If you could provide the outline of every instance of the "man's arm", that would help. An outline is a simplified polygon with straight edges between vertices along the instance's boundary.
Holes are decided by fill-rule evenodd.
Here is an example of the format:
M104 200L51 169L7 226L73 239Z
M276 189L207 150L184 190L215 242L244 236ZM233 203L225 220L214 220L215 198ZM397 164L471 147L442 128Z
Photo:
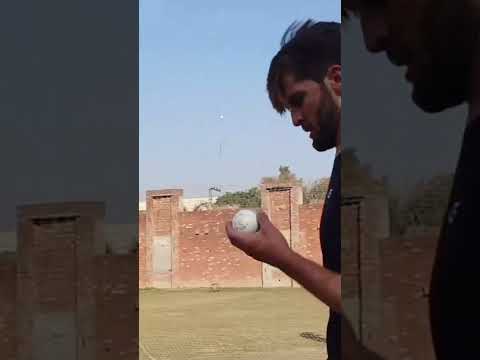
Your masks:
M259 261L267 263L281 270L301 285L321 301L335 311L341 312L341 276L324 268L320 265L303 257L292 250L289 246L285 238L281 233L270 221L265 213L262 212L258 214L258 218L260 225L260 230L255 234L238 232L234 231L231 222L227 223L226 228L226 232L232 244L243 251L248 255Z
M318 299L324 303L337 313L342 313L341 296L341 275L327 269L315 262L308 259L293 251L285 258L283 262L279 264L279 269L297 282Z
M276 267L296 281L317 298L338 313L342 313L341 298L341 275L330 271L318 264L301 256L290 248L285 238L281 233L269 220L265 213L261 212L258 216L260 229L256 234L235 232L230 221L226 225L226 232L232 244L256 260L264 262ZM358 340L348 320L342 315L342 359L357 360L365 359L372 360L381 360L382 358L362 345Z

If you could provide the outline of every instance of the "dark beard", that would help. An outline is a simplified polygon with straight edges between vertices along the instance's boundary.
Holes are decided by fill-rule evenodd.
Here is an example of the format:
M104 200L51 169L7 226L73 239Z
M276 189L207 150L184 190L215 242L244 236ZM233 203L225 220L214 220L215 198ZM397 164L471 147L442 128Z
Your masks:
M337 121L338 111L334 102L326 87L324 90L326 95L322 103L319 107L317 115L317 125L319 132L313 140L313 145L314 149L320 152L329 150L336 147L338 126Z

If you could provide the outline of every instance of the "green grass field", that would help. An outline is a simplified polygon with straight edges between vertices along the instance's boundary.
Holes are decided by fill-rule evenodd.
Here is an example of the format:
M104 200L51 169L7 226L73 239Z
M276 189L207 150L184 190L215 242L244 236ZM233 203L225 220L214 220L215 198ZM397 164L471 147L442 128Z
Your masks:
M169 290L140 290L140 360L201 360L205 359L240 360L319 360L326 359L325 330L328 317L328 309L302 288L281 288L277 289L221 289L217 293L207 289Z

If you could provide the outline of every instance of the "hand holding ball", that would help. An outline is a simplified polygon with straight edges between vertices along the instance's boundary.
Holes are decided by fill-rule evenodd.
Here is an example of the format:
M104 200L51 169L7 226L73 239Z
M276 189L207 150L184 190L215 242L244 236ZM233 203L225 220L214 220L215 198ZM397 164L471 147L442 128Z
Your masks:
M232 223L233 229L239 232L243 232L254 233L259 230L259 225L257 219L257 215L253 210L242 209L237 212L233 218Z
M293 259L291 255L293 251L283 235L271 222L265 212L252 210L242 209L235 214L231 222L227 222L225 228L226 234L232 245L245 253L245 254L258 261L269 264L279 269Z

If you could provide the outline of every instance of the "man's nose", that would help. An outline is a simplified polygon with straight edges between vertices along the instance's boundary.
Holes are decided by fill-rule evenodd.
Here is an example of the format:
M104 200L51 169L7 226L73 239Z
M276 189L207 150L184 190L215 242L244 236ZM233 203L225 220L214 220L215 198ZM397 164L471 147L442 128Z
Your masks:
M293 125L296 127L300 126L303 122L303 117L300 111L292 111L291 114Z
M362 29L365 45L368 51L375 53L387 50L388 28L385 19L385 17L380 14L376 13L372 14L366 15L361 18Z

